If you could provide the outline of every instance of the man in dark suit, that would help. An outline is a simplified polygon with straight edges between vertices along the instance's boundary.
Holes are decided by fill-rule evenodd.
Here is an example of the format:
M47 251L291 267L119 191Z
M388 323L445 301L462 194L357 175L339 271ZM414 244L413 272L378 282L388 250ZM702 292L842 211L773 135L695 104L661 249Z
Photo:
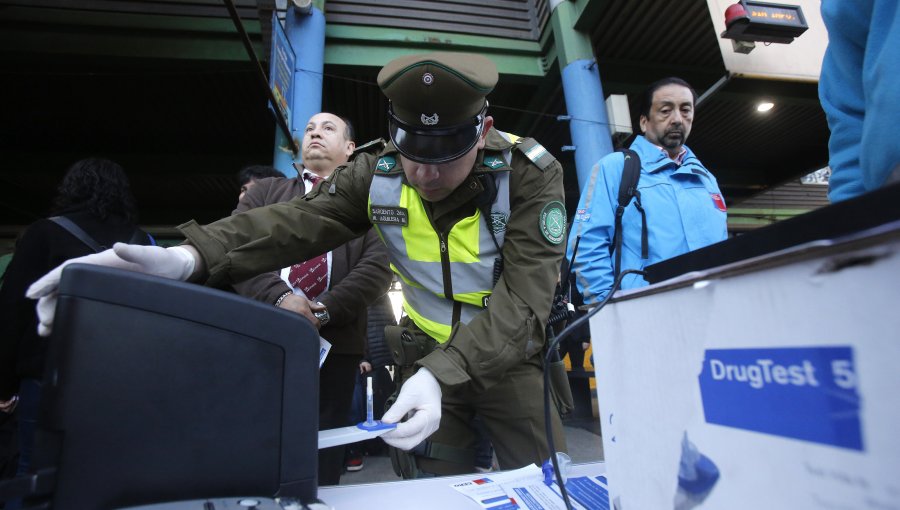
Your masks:
M321 336L333 345L320 371L319 430L349 425L348 418L356 374L363 356L367 322L366 308L389 289L391 278L386 248L372 229L362 237L353 240L330 252L306 261L300 261L278 272L266 273L234 286L239 294L304 315L319 329ZM329 113L319 113L310 118L305 130L302 146L303 167L298 165L299 176L292 178L261 178L240 200L234 214L257 207L290 200L307 193L322 180L330 176L335 168L347 162L355 148L351 125L347 120ZM318 485L338 485L343 466L344 446L319 450Z

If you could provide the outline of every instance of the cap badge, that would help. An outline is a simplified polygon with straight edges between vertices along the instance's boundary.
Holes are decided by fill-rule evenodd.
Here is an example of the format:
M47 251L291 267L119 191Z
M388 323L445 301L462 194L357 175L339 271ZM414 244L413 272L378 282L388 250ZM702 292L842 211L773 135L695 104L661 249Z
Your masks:
M434 80L434 76L430 73L427 72L422 75L422 81L424 85L428 86L432 85Z
M435 113L431 116L428 116L423 113L421 116L421 121L423 125L430 126L437 125L439 121L439 117L437 113Z

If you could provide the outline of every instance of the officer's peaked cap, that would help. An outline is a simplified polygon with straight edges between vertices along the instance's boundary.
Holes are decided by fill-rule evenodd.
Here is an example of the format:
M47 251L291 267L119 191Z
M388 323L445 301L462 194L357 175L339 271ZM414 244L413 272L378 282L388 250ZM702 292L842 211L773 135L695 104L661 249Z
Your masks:
M428 53L400 57L388 63L380 72L376 80L389 101L389 132L392 140L400 152L412 160L423 162L444 162L460 157L473 147L481 134L486 105L486 95L492 91L498 80L496 66L488 59L480 55L456 53Z

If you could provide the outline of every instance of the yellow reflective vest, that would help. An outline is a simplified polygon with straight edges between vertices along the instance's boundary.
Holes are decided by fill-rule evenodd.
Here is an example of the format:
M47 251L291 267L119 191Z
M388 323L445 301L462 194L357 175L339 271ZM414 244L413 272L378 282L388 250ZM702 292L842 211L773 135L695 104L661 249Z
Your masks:
M476 208L475 213L456 222L448 232L440 232L435 229L416 190L403 183L402 173L386 174L375 172L369 192L369 215L395 219L391 222L372 222L388 249L392 269L403 282L403 308L420 329L442 344L449 338L453 324L460 321L466 323L486 306L494 284L495 260L499 259L510 209L509 192L509 172L497 172L489 175L494 179L497 191L490 206L490 218L485 218L486 210ZM511 156L508 151L503 153L508 165Z

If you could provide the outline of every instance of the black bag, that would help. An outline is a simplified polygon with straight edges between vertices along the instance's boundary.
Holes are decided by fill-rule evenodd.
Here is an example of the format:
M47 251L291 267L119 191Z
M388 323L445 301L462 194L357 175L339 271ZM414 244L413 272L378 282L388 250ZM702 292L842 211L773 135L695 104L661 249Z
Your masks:
M641 165L640 158L636 152L630 149L620 149L625 158L622 176L618 192L618 204L615 217L614 236L609 248L611 256L615 251L614 276L618 276L621 270L622 220L625 209L634 197L636 206L642 217L641 255L642 259L648 259L648 233L646 215L641 203L640 193L637 188L641 172Z

